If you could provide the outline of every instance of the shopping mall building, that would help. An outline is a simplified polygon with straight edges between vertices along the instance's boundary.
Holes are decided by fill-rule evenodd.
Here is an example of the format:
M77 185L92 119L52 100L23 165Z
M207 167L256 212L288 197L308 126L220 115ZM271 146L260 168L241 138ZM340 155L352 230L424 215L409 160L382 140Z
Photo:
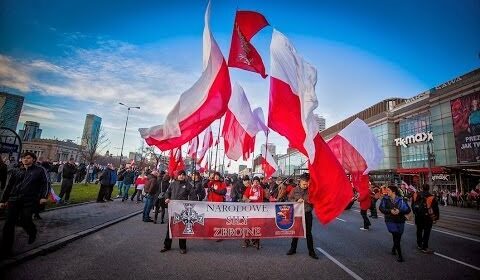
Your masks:
M373 131L384 151L384 159L379 169L371 172L371 179L377 183L393 183L400 184L401 180L416 186L429 181L429 172L431 172L434 188L447 188L451 190L468 191L474 188L478 184L480 177L480 68L451 80L409 99L394 98L384 100L332 126L321 132L322 137L328 141L357 117L365 121ZM297 152L279 156L278 163L283 173L288 175L305 167L306 159Z

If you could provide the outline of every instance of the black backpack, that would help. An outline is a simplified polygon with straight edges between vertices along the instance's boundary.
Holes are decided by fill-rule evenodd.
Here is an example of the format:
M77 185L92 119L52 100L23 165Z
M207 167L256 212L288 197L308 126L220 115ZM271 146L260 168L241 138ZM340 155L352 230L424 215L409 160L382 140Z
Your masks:
M423 194L418 194L417 192L417 196L416 199L413 204L412 209L415 215L421 217L428 217L428 213L426 200Z

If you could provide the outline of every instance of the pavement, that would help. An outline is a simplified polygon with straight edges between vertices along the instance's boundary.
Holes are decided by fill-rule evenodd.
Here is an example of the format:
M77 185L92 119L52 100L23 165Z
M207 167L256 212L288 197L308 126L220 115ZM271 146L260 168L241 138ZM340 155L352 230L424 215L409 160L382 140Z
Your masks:
M306 279L406 279L480 279L480 240L477 236L447 229L435 225L430 240L430 247L435 250L435 254L426 255L416 250L415 226L409 223L405 226L405 232L402 238L402 246L405 262L399 264L390 253L393 238L387 231L383 218L373 219L370 231L360 231L362 219L356 208L346 211L336 220L325 226L321 225L315 220L313 226L314 244L320 259L315 261L308 256L305 240L300 240L296 255L290 256L285 255L289 247L290 239L270 239L261 241L262 248L258 250L251 248L241 248L241 240L226 240L222 242L207 240L187 240L188 253L184 255L179 253L178 242L174 240L172 250L165 253L160 253L166 232L166 225L147 223L142 222L140 216L133 217L91 234L45 256L39 256L29 261L6 269L0 277L4 279L115 279L148 279L159 277L166 279L277 279L285 278ZM115 201L102 207L126 207ZM460 215L464 212L448 213L444 211L446 215Z
M16 227L16 235L14 247L14 259L19 260L23 258L31 258L29 252L36 253L40 253L36 249L41 248L45 250L52 246L58 247L72 240L80 237L85 233L87 233L93 229L99 230L103 227L110 225L114 221L120 221L122 217L137 213L143 209L143 203L138 204L128 201L123 203L119 200L106 203L88 203L66 207L57 208L41 213L42 220L34 220L38 230L37 239L33 244L28 244L28 236L24 230L20 227ZM0 228L2 228L6 220L0 220ZM0 262L1 266L5 262Z

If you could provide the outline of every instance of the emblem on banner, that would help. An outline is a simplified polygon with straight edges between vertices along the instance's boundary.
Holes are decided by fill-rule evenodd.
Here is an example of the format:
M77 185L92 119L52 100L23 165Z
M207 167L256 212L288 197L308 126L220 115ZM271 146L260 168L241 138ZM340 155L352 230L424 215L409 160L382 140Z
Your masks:
M196 223L201 224L203 227L204 223L204 214L199 214L192 208L194 208L194 204L190 203L184 203L184 205L185 209L179 214L175 212L174 211L173 218L173 224L178 224L176 223L182 222L185 226L185 230L184 228L183 234L185 234L194 235L193 226Z
M283 230L287 230L291 228L293 226L294 222L294 205L292 204L284 204L280 205L275 205L276 219L276 224L279 229Z

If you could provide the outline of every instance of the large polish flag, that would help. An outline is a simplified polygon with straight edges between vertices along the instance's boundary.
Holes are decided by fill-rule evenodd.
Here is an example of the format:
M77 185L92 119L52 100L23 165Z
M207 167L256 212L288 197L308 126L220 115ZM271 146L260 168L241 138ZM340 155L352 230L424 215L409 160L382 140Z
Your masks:
M272 155L265 146L261 151L262 163L262 167L265 173L265 178L270 178L276 171L280 169Z
M353 196L351 185L342 167L328 146L320 135L312 112L318 105L315 90L315 85L317 80L316 69L302 58L284 35L274 29L270 48L271 59L270 98L269 105L268 126L287 138L291 147L296 148L309 158L309 169L311 180L309 190L309 198L312 203L318 219L324 224L328 223L341 214Z
M203 159L207 151L213 144L213 135L210 125L205 131L201 149L198 152L198 157L197 162L201 162Z
M370 197L368 172L378 168L384 157L383 151L377 139L368 126L363 120L357 118L347 126L327 143L343 167L350 173L352 182L359 193L359 200L361 209L365 210L370 207Z
M154 145L163 151L179 147L199 134L204 130L215 120L221 117L225 113L231 93L231 89L230 78L227 65L219 47L212 34L209 27L210 9L210 1L205 12L205 24L203 36L203 64L204 70L199 80L188 90L182 93L179 100L167 116L166 120L164 124L148 128L140 128L139 131L141 135L149 145Z
M237 160L243 156L243 160L247 160L254 149L255 145L255 136L259 130L256 116L255 116L251 110L249 102L242 87L238 84L234 82L232 93L225 116L222 134L224 140L225 154L229 159Z

